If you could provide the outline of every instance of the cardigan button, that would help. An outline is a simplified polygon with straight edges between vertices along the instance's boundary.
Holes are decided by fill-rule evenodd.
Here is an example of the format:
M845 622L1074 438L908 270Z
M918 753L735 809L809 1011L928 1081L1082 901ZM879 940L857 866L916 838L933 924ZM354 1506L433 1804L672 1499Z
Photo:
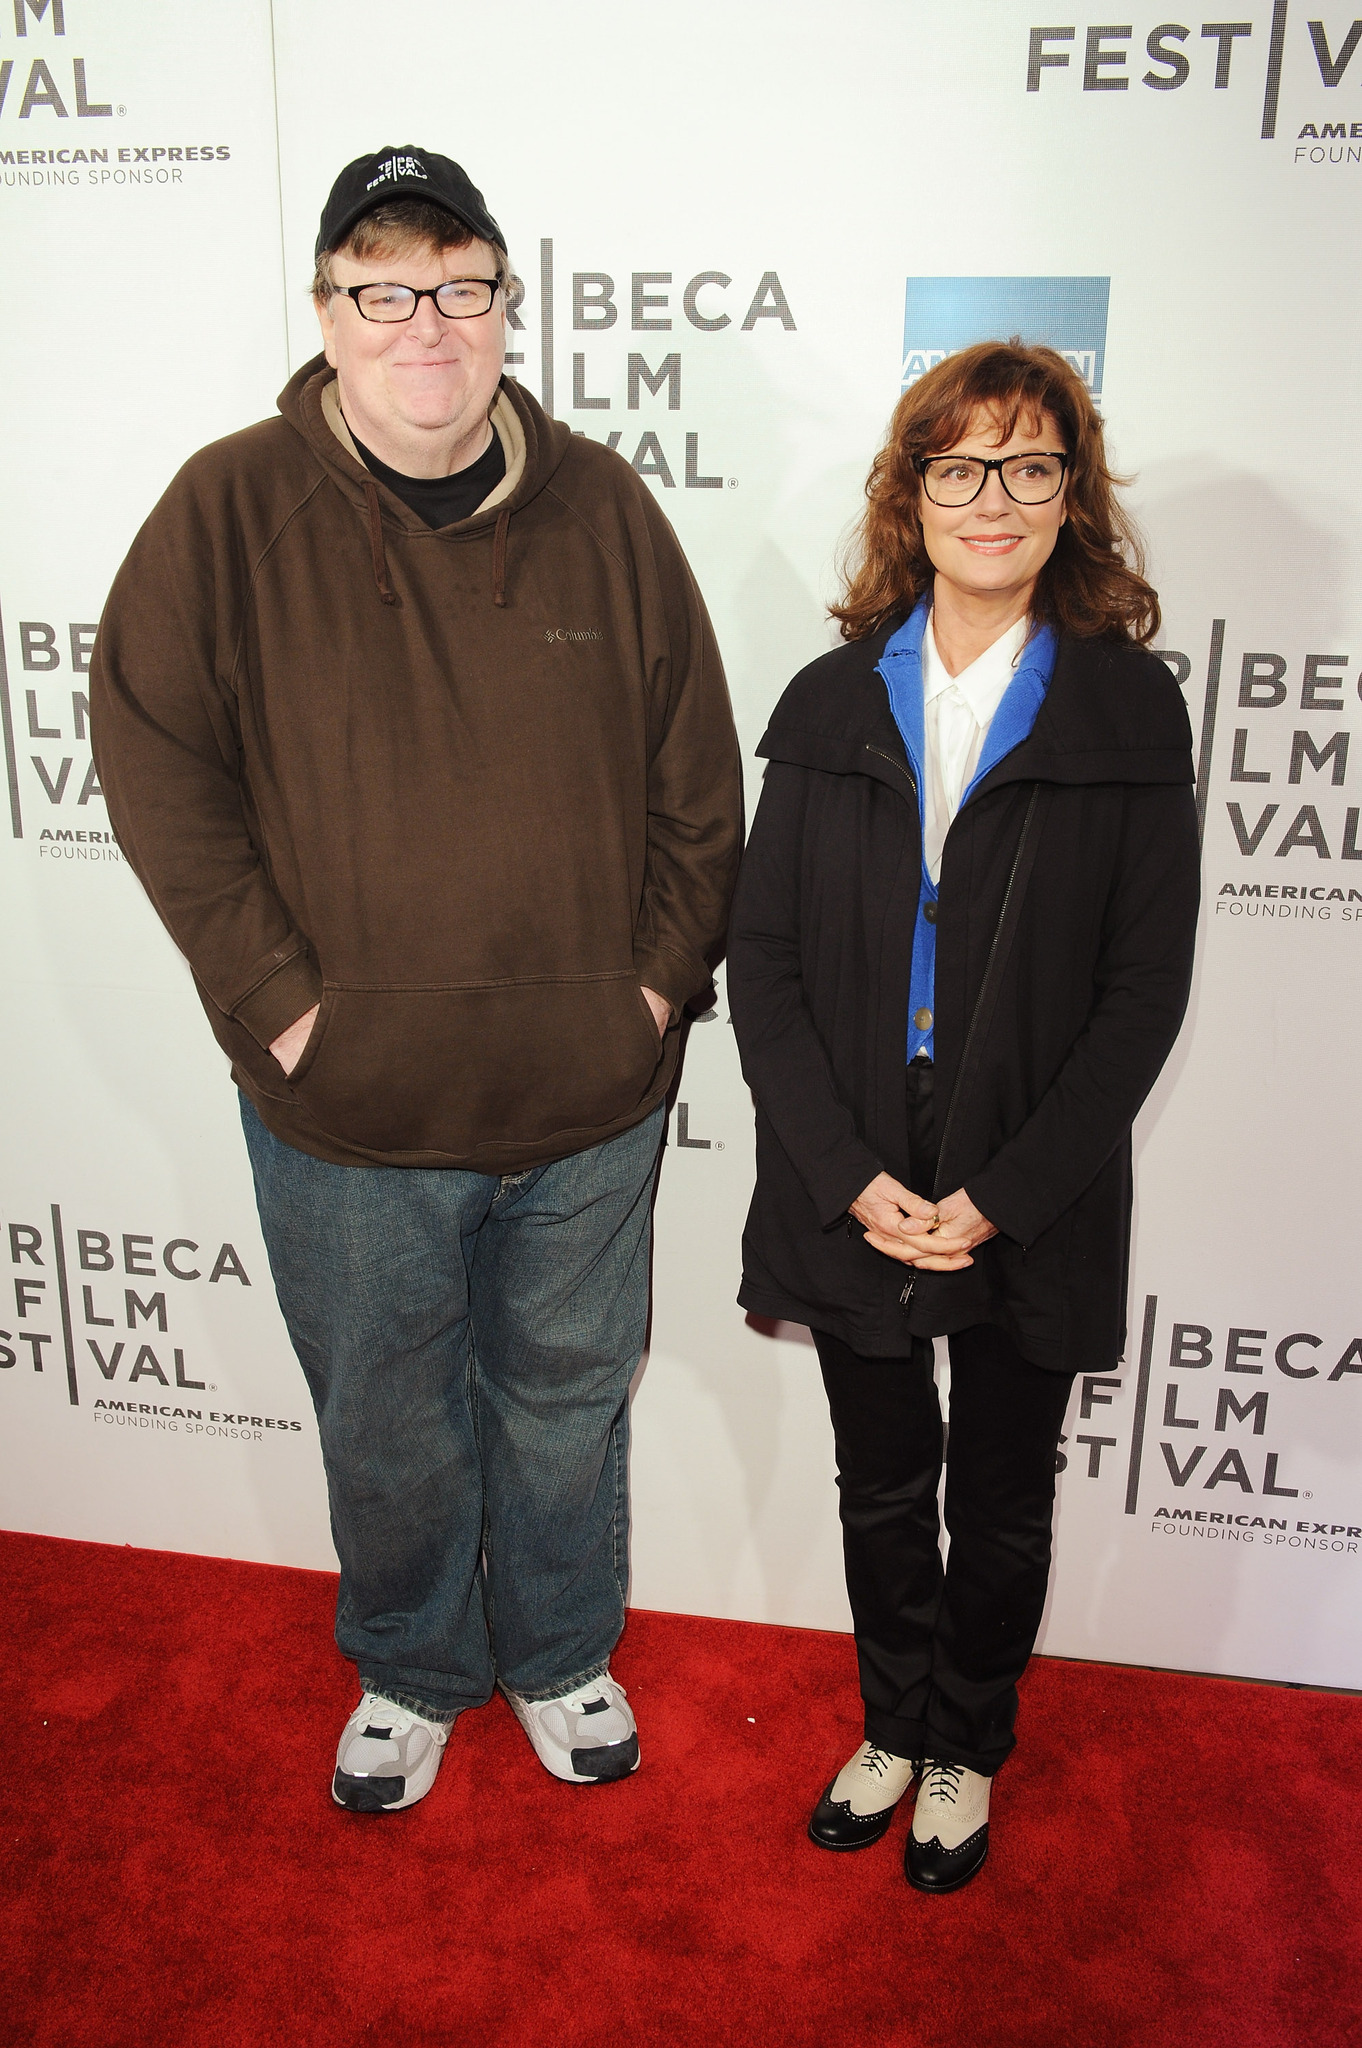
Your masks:
M914 1012L913 1021L915 1029L922 1031L928 1031L933 1025L933 1014L930 1009L923 1007Z
M924 920L931 924L936 924L938 913L937 901L928 899L923 906L922 913Z

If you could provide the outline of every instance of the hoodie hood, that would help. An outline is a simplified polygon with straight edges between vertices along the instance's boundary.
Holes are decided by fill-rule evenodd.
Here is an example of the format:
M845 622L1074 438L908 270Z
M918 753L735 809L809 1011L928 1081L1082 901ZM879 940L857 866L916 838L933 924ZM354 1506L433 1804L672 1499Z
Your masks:
M384 527L418 537L433 532L404 502L372 476L358 454L340 408L335 371L320 354L297 371L278 396L278 409L342 492L368 519L368 493L376 494ZM500 511L513 515L538 496L558 470L572 442L571 428L550 418L512 379L502 376L489 417L506 453L506 476L474 514L450 527L434 530L443 538L478 533L495 524Z

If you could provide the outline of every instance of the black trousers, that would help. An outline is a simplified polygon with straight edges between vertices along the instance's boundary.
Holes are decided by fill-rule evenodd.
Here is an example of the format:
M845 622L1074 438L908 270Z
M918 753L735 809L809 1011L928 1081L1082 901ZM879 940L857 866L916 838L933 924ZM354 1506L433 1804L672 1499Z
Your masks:
M932 1756L993 1775L1013 1748L1018 1680L1027 1664L1042 1617L1050 1571L1056 1452L1073 1378L1030 1366L1001 1329L980 1324L950 1337L951 1385L944 1513L951 1544L945 1566L940 1552L937 1498L943 1455L943 1428L929 1339L909 1339L905 1356L865 1358L825 1332L813 1331L832 1414L847 1578L865 1711L865 1738L904 1758ZM931 1189L934 1173L930 1066L914 1063L908 1081L914 1189Z

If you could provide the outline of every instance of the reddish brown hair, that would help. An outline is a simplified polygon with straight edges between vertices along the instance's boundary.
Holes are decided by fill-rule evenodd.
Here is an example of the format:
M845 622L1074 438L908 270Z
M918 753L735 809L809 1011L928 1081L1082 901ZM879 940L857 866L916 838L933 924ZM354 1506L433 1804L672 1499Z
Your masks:
M966 434L981 408L996 421L999 446L1015 432L1019 421L1033 431L1047 412L1056 423L1069 463L1065 504L1069 515L1036 584L1032 617L1082 636L1115 635L1147 645L1160 629L1158 596L1144 577L1144 555L1139 535L1115 496L1118 480L1107 466L1101 420L1081 378L1056 350L1013 341L977 343L950 356L916 381L901 397L866 484L867 507L850 547L843 603L830 607L846 640L860 640L911 609L932 583L934 571L926 550L920 514L921 484L914 459L947 451Z

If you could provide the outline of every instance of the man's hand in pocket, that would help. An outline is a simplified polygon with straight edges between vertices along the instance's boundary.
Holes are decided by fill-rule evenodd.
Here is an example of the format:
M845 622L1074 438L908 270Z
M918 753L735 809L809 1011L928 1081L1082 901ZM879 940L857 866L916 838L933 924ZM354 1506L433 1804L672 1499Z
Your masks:
M309 1037L318 1014L319 1005L315 1005L270 1043L269 1050L287 1076L291 1074L298 1062Z
M672 1008L669 1002L647 986L642 986L642 993L652 1013L660 1038L664 1036L672 1019Z

